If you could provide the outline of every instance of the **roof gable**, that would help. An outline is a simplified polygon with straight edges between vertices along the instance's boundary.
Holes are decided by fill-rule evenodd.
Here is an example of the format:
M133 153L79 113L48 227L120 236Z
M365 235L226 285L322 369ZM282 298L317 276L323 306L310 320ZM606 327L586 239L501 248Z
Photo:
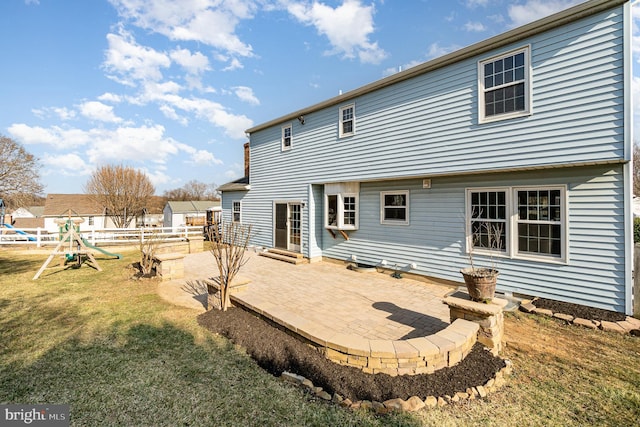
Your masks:
M68 214L70 209L75 214L82 216L99 216L104 214L104 208L99 205L90 195L84 194L48 194L45 203L43 212L43 216L63 216Z

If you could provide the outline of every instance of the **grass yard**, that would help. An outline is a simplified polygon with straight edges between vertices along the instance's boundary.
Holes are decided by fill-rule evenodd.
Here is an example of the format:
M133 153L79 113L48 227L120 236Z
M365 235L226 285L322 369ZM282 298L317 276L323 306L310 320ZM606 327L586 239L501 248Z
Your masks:
M196 324L195 312L165 303L156 293L156 281L132 281L126 265L138 260L136 252L125 252L124 260L110 260L98 255L101 273L87 266L74 270L47 269L37 281L30 280L48 255L0 251L0 403L70 404L72 425L105 425L302 426L536 425L580 426L587 425L634 425L640 415L640 339L566 326L550 319L515 314L506 316L506 356L513 361L514 373L504 388L486 399L412 414L400 414L378 417L366 412L355 412L310 399L301 391L265 373L243 352L224 339L214 336Z

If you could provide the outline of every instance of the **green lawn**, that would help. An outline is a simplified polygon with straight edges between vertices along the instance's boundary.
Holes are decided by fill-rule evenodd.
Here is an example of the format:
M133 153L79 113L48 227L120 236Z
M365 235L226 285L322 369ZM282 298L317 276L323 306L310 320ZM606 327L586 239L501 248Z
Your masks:
M125 252L124 260L110 260L98 255L102 273L85 265L79 269L49 269L36 281L30 280L48 255L0 251L0 403L25 403L70 404L72 425L103 425L304 426L393 425L404 426L437 425L632 425L640 414L640 339L569 327L547 319L517 315L508 316L505 355L513 361L514 373L507 386L487 399L413 414L400 414L378 417L366 412L356 412L308 399L303 392L265 373L245 354L224 339L214 336L197 325L194 311L169 305L156 295L156 282L130 280L127 265L137 260L136 252Z

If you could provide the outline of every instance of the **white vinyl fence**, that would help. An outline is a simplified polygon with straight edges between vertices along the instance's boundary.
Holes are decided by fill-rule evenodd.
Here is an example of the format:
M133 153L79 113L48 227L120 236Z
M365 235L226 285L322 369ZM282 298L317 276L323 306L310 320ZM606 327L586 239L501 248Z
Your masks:
M204 230L202 226L182 226L178 227L155 227L131 228L127 229L117 228L82 230L79 234L93 246L129 245L139 243L142 237L143 241L148 236L153 236L164 241L177 241L196 236L203 236ZM42 228L33 228L17 229L0 227L0 246L9 245L20 245L42 247L56 245L64 234L58 232L52 233Z

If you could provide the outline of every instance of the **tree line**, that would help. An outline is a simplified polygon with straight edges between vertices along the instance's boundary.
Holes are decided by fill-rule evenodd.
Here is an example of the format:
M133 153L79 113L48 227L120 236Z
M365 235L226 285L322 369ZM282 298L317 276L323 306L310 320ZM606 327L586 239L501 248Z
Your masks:
M84 187L85 193L90 195L99 205L104 207L108 216L113 220L116 227L126 227L149 206L156 190L151 181L145 173L130 166L118 165L106 165L97 168L92 174ZM38 159L27 151L21 144L10 138L0 135L0 198L9 209L44 204L43 186L40 181L39 166ZM162 196L163 202L170 201L205 200L219 200L216 183L205 184L194 179L178 188L164 191Z

